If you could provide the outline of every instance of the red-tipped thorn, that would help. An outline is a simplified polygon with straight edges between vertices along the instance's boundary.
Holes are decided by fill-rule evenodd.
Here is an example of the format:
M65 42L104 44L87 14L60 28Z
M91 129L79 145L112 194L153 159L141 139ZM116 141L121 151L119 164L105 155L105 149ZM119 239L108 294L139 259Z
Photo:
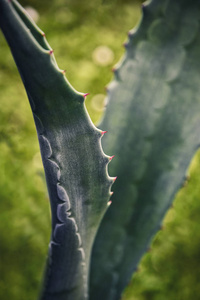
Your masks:
M114 193L112 190L110 193L110 195L111 197Z
M50 55L52 55L54 51L52 48L49 52Z
M101 131L101 135L103 136L106 132L107 134L107 131Z
M129 38L130 37L132 36L132 32L130 31L129 30L127 34Z
M126 43L125 41L122 45L124 45L122 46L126 48L128 45L127 41Z
M115 156L114 154L113 156L109 157L110 162Z
M115 182L117 178L117 177L118 176L114 177L113 182Z
M43 32L42 31L42 36L45 37L46 37L45 33Z
M65 74L66 72L66 70L62 70L62 73Z
M90 93L86 93L82 96L85 98L89 95L90 95Z
M110 206L112 202L113 201L109 201L107 204L107 206Z

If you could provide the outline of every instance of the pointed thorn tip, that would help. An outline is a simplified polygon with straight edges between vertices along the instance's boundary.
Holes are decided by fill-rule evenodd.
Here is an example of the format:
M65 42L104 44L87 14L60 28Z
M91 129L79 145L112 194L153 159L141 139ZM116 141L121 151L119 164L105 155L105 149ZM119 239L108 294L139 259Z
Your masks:
M62 70L62 73L65 74L66 72L66 70Z
M114 155L110 157L109 160L111 161L115 156L116 155Z
M109 201L107 204L107 206L110 206L112 202L113 201Z
M85 98L89 95L90 95L90 93L86 93L82 96Z
M52 55L54 51L52 48L49 52L50 55Z
M110 193L110 195L111 197L114 193L112 190Z
M107 134L107 131L101 131L101 135L103 136L106 132Z
M117 177L118 176L114 177L113 182L115 182L117 178Z
M42 31L42 36L45 37L46 37L45 33L43 32Z

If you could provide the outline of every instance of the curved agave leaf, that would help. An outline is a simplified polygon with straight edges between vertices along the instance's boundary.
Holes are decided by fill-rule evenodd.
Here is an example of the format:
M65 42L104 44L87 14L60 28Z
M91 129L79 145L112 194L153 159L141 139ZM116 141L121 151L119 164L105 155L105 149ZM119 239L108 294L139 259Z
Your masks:
M112 203L103 219L95 241L91 263L90 289L91 295L90 300L118 300L124 288L128 283L142 256L148 248L152 238L160 227L163 218L179 188L182 186L189 163L200 144L200 46L200 30L199 26L200 12L200 2L196 0L192 1L186 0L154 0L149 4L143 7L143 15L139 28L130 32L124 59L115 71L115 78L108 88L108 106L101 127L109 131L103 142L103 147L107 153L115 154L115 159L109 169L110 173L119 176L113 188L114 194L112 198Z
M84 99L86 95L79 93L72 88L64 75L63 71L58 68L52 50L46 41L45 36L31 21L19 4L15 1L0 0L0 26L8 42L19 70L29 98L37 130L45 172L51 204L52 220L52 232L44 288L41 295L41 299L55 300L73 299L80 300L88 298L87 292L88 270L91 248L99 223L107 207L107 203L110 197L110 187L114 180L107 175L107 165L110 160L103 152L101 146L102 131L98 130L91 122L84 105Z

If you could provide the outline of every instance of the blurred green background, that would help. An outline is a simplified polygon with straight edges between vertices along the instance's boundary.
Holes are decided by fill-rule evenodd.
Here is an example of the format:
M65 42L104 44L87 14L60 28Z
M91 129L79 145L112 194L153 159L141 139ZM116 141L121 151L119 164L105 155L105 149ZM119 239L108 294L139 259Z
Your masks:
M27 300L37 299L45 261L50 233L50 212L48 199L35 129L31 112L24 89L7 45L0 32L0 169L0 299ZM88 1L78 0L26 0L22 0L21 4L35 9L32 13L39 26L45 33L50 44L54 50L59 67L66 70L66 76L74 87L81 92L89 92L86 102L87 107L92 119L96 123L100 118L103 110L105 91L104 87L112 78L111 68L118 61L124 52L122 44L126 38L126 34L140 19L140 7L141 1L125 0L92 0ZM190 179L187 185L178 194L174 204L174 208L169 211L164 222L165 230L158 233L152 244L152 251L145 255L140 266L140 270L133 278L123 295L122 300L183 300L200 299L200 221L200 155L196 154L189 171Z

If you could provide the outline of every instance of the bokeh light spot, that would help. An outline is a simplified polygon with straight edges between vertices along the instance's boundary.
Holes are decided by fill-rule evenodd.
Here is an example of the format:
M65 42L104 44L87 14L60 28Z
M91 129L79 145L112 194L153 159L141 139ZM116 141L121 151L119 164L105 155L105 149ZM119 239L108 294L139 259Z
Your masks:
M95 49L92 54L92 56L94 63L98 65L105 66L109 65L113 62L114 58L114 54L112 50L109 47L105 46L100 46L96 48Z

